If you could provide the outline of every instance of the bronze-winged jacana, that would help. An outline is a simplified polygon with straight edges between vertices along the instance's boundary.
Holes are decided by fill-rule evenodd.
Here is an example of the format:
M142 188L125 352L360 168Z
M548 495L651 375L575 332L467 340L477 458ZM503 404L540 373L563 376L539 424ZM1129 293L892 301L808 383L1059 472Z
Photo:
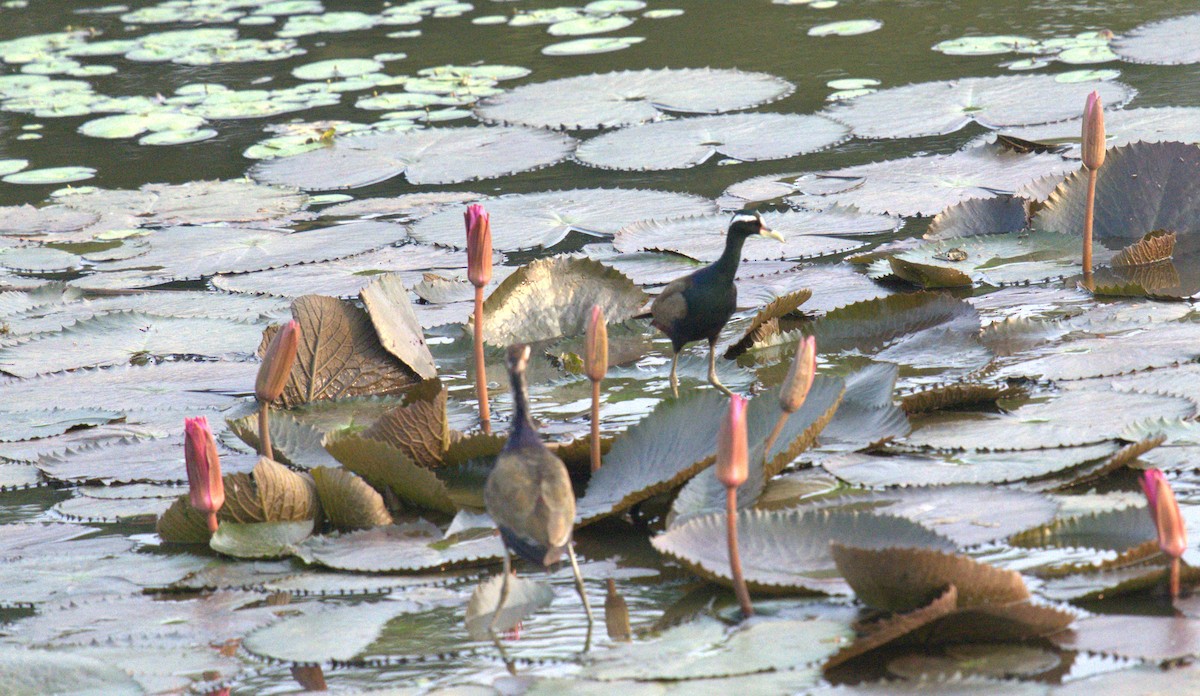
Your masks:
M513 345L507 351L507 364L513 400L512 423L508 441L498 456L485 485L484 496L487 510L499 529L505 546L503 578L499 600L489 630L511 672L512 667L496 634L496 622L508 597L511 568L510 553L547 568L559 561L565 551L574 572L576 587L584 606L588 621L588 646L590 642L593 619L580 571L571 544L575 513L575 497L565 464L542 443L530 418L525 371L530 357L530 348L526 345Z
M783 235L767 228L758 211L742 210L735 214L728 229L723 253L717 261L667 285L651 305L652 325L664 332L672 340L673 348L670 378L673 395L678 398L677 362L679 353L686 344L703 339L709 342L709 361L708 380L715 387L728 395L732 394L717 378L715 364L715 346L719 334L735 311L737 299L735 279L744 243L749 236L760 235L784 241Z

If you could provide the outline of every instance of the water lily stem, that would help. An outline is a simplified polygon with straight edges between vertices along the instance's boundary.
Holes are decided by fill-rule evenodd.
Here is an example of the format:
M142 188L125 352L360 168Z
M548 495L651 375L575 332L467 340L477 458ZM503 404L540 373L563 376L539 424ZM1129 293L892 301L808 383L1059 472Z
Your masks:
M738 547L737 530L737 488L729 485L726 489L727 496L726 500L728 544L729 558L735 593L737 597L744 619L753 616L754 612L743 575Z
M1088 185L1085 210L1083 237L1082 261L1085 284L1090 284L1092 273L1093 224L1097 177L1097 169L1088 169Z
M791 414L785 411L782 411L772 431L766 440L763 451L764 468L768 460L771 449L778 437Z
M1178 599L1180 589L1180 559L1177 557L1173 557L1171 563L1169 581L1169 589L1172 600Z
M600 434L599 428L600 422L599 414L600 404L600 381L595 379L592 384L591 425L591 439L590 443L591 465L591 471L595 473L601 466L601 457Z
M483 287L475 287L474 327L474 346L476 369L476 387L481 425L485 434L491 434L491 429L486 370L484 360L483 331L484 323L483 300Z
M261 402L258 415L259 437L260 441L259 454L264 457L274 460L272 444L270 436L269 423L269 416L270 404L266 402Z

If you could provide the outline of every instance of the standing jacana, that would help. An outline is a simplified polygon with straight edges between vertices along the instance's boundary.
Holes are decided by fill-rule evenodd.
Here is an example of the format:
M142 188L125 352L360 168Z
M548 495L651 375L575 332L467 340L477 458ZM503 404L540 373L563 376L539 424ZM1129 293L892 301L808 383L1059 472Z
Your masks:
M724 251L717 261L667 285L651 306L652 325L664 332L672 341L673 347L670 380L674 396L678 397L677 363L679 353L686 344L703 339L710 343L708 380L715 387L728 395L733 395L717 378L715 364L715 346L719 334L735 311L737 299L735 279L745 241L749 236L760 235L784 241L783 235L767 228L758 211L742 210L735 214L728 229Z
M530 418L525 372L531 354L528 345L513 345L507 351L507 364L513 400L512 424L508 441L498 456L485 485L484 495L487 511L499 528L505 547L503 578L499 600L489 630L509 669L513 669L496 634L496 621L508 597L511 568L510 552L544 567L552 566L566 553L572 566L578 591L587 615L589 646L593 619L580 571L571 544L575 512L575 497L565 464L542 443Z

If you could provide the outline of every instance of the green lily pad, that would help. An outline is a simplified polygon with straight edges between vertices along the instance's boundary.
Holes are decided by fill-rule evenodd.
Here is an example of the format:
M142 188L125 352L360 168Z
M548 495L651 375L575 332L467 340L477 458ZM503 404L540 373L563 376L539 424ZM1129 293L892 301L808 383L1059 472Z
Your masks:
M576 159L590 165L608 169L635 170L659 170L685 168L702 164L718 153L742 161L755 161L784 158L818 151L839 143L847 137L847 130L839 124L819 116L790 114L735 114L681 119L630 127L599 136L583 143L576 152Z
M902 518L837 510L767 511L740 510L737 522L740 552L745 580L753 591L775 594L822 592L830 594L850 594L850 587L835 570L834 557L830 555L830 542L868 544L874 549L907 548L953 551L954 543L913 522ZM657 550L674 558L702 577L729 586L731 582L724 514L718 513L694 518L650 540Z
M495 177L548 166L562 160L575 149L574 138L529 128L476 126L460 128L432 128L399 133L380 133L338 138L329 146L295 155L267 160L255 166L251 174L257 181L290 185L309 190L324 190L362 187L404 174L411 184L448 184ZM488 158L477 155L482 148L489 151Z
M552 191L527 194L511 194L482 202L490 215L494 248L504 252L537 247L551 247L562 241L571 230L595 236L611 236L625 226L641 220L715 212L715 207L710 201L697 196L635 189L580 189L568 191ZM433 214L417 222L412 229L412 236L420 242L465 249L466 241L461 214L456 209Z
M291 554L296 545L311 535L314 527L313 520L291 522L270 522L248 523L222 522L210 540L210 546L217 552L238 558L273 558L284 557Z
M307 80L327 80L360 76L381 71L384 67L382 63L376 60L356 58L349 58L345 59L330 59L302 65L292 70L292 75L298 79Z
M499 537L490 535L462 540L445 540L438 529L427 522L421 521L365 530L339 535L313 537L298 548L295 554L309 563L316 563L332 569L360 572L400 572L411 573L451 567L487 564L503 556L503 547Z
M545 46L541 51L544 55L555 56L589 55L612 52L625 49L644 41L644 37L628 36L630 37L592 37L562 42Z
M877 20L867 19L860 20L847 20L813 26L808 30L807 35L816 37L837 36L854 36L873 32L883 28L883 23Z
M1108 108L1117 108L1133 97L1133 90L1119 82L1063 84L1046 75L967 78L952 81L919 83L884 90L844 101L828 109L826 115L850 126L856 136L871 138L899 138L951 133L973 122L992 129L1052 122L1077 116L1089 92L1097 90Z
M15 647L4 647L0 652L0 689L9 694L70 693L82 696L108 694L115 696L143 694L143 690L125 671L109 662L87 657L74 655L61 651L31 650Z
M324 663L334 660L348 660L365 651L381 634L385 625L398 615L413 611L414 605L409 602L378 602L346 606L337 606L309 612L251 632L243 642L244 647L253 654L263 657L297 663Z
M88 180L95 176L96 170L90 167L76 166L50 168L21 171L3 176L1 180L6 183L25 185L53 185Z
M621 322L635 314L645 304L647 296L621 273L589 259L565 258L552 258L535 261L519 269L503 281L484 303L484 339L489 343L502 346L522 342L531 342L567 336L581 335L586 328L592 307L597 304L603 307L606 321Z
M657 119L663 111L691 113L717 113L748 108L785 97L794 90L792 84L769 74L707 69L671 69L613 72L566 78L522 86L482 101L477 108L478 115L486 121L565 129L610 127L643 123Z
M980 283L996 286L1047 282L1075 275L1081 266L1082 248L1078 238L1070 235L1047 232L1036 233L1011 232L1004 234L992 234L935 241L895 255L889 259L892 271L896 276L925 288L962 287ZM1095 263L1104 263L1112 258L1112 253L1100 248L1095 258Z

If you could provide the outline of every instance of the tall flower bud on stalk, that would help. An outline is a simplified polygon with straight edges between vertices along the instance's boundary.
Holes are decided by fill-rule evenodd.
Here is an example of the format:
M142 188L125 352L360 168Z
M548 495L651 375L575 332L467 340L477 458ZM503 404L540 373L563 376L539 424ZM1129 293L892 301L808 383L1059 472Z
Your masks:
M586 332L586 342L584 358L585 372L592 384L591 431L591 469L594 473L601 465L599 423L600 385L608 370L608 349L607 326L601 305L593 305Z
M1088 188L1085 207L1083 253L1083 268L1086 284L1090 285L1092 270L1092 240L1096 186L1098 171L1105 161L1106 139L1102 102L1098 92L1094 91L1086 99L1082 129L1082 159L1084 167L1088 170Z
M263 357L256 381L255 394L260 407L258 420L260 441L259 454L274 460L269 428L269 416L270 404L280 397L287 383L297 356L300 334L299 324L295 320L291 320L280 329L272 339Z
M206 417L185 418L185 461L188 478L190 503L193 507L206 515L209 531L214 532L218 529L217 513L223 505L225 498L219 459L215 441Z
M766 442L763 452L764 462L788 418L802 407L815 378L816 368L816 352L815 337L811 336L800 339L793 363L786 378L782 384L779 399L782 412Z
M735 593L744 617L753 616L754 612L743 575L738 548L737 527L737 489L748 479L748 443L746 418L747 400L736 394L731 397L728 411L720 426L715 466L717 478L726 488L727 536L729 558Z
M474 346L476 369L476 386L481 424L485 433L490 434L490 413L483 347L484 316L483 311L483 290L492 279L492 244L489 215L480 204L471 204L464 214L467 239L468 265L468 278L475 288L474 326Z
M1141 485L1149 504L1149 509L1157 529L1159 548L1171 558L1170 581L1170 594L1173 599L1178 597L1180 580L1180 558L1187 548L1186 530L1181 513L1172 489L1161 471L1157 469L1150 469L1145 471L1141 480Z

